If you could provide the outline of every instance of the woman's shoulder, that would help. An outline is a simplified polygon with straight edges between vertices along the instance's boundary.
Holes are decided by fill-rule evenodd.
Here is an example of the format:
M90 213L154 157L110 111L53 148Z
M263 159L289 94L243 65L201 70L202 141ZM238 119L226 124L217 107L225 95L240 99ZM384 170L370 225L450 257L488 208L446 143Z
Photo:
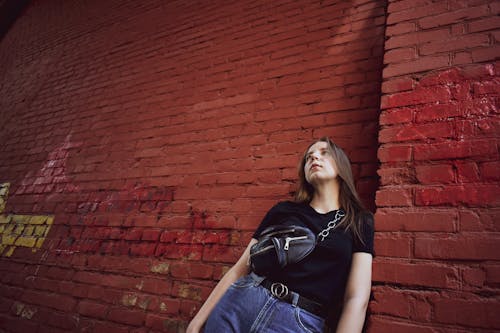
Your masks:
M300 213L306 211L306 207L304 204L293 201L287 200L285 201L280 201L278 202L269 210L267 215L272 216L280 215L279 216L286 214L284 215Z

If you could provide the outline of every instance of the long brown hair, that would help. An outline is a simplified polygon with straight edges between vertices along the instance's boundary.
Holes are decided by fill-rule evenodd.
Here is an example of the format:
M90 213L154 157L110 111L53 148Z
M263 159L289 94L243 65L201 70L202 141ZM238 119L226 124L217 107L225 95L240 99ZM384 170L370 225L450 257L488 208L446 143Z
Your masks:
M329 150L334 159L338 175L337 177L339 184L339 202L340 206L345 212L345 217L339 225L351 230L357 240L363 243L362 234L362 215L371 213L367 211L358 196L355 186L351 168L351 164L345 152L339 147L328 137L322 137L307 147L300 162L298 167L299 179L298 188L295 194L295 201L309 204L313 198L315 190L312 185L307 182L304 169L306 162L307 153L311 146L318 142L326 142Z

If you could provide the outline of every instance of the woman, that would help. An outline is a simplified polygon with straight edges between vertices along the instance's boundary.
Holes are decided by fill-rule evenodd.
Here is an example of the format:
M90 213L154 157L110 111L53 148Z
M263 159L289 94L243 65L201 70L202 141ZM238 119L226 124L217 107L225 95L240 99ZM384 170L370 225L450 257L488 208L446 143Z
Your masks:
M350 163L345 153L328 138L322 138L309 146L302 158L299 169L299 187L294 202L282 202L271 208L254 234L248 246L238 261L223 277L188 326L187 333L201 332L203 327L205 333L237 332L322 332L325 328L325 318L335 318L328 324L339 332L362 332L371 286L371 272L373 249L373 216L363 208L355 189ZM260 277L249 270L250 249L265 228L276 224L293 224L307 227L318 235L318 243L312 252L304 259L266 277Z

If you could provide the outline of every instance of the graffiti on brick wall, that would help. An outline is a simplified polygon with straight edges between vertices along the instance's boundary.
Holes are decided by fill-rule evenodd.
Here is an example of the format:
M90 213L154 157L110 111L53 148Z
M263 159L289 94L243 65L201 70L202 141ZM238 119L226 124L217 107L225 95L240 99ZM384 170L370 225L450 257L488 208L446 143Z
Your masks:
M83 252L88 253L115 253L148 256L153 255L158 248L163 228L171 224L174 219L170 213L175 191L174 187L156 186L136 182L125 185L123 189L111 190L103 190L87 192L85 196L86 200L76 202L72 210L65 213L72 218L73 226L68 236L56 245L53 251L60 253L70 254Z
M30 170L21 181L14 195L24 195L49 193L76 192L79 190L78 186L73 183L67 176L67 164L69 155L71 149L76 148L82 145L82 142L74 142L71 140L72 134L68 134L62 143L49 153L43 165L38 169Z
M54 215L40 215L5 213L5 207L9 193L10 183L0 183L0 234L1 238L0 249L0 256L10 257L17 248L31 248L34 253L42 247L45 240L54 221ZM35 171L29 172L21 181L20 185L14 195L27 195L47 193L74 192L78 191L78 187L71 183L66 175L66 165L69 152L69 149L80 146L81 142L75 143L71 141L71 134L68 134L63 142L48 155L47 159L40 169Z
M29 215L3 214L9 191L10 183L0 184L0 235L1 239L0 248L0 255L10 257L18 247L31 248L33 252L40 249L53 223L54 217L50 215Z

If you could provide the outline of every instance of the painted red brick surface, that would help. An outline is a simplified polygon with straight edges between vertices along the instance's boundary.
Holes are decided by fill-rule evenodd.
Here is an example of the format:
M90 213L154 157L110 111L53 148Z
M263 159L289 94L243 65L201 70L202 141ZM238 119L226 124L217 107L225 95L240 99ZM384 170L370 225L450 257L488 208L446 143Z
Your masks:
M495 248L499 245L499 66L500 6L493 0L306 1L166 2L157 0L88 2L39 0L30 2L0 43L0 330L11 332L181 332L218 280L238 257L268 208L293 193L299 155L311 140L328 134L350 154L358 188L368 207L376 212L376 254L368 332L500 332L500 259Z
M279 200L288 199L294 190L299 155L313 139L329 134L351 155L358 187L367 205L374 210L377 185L377 142L386 4L380 1L325 2L309 1L249 1L200 3L153 1L32 1L0 43L0 108L1 112L0 181L6 189L2 195L2 246L0 256L0 329L9 332L181 332L217 281L239 256L268 208ZM24 226L35 229L30 216L54 220L46 237L25 235Z
M376 198L377 210L376 258L374 268L374 298L371 304L370 330L374 332L498 332L500 328L498 317L500 300L498 277L498 256L500 209L498 173L500 132L499 99L500 84L498 59L499 51L498 45L500 24L498 3L491 1L389 1L388 8L381 105L378 157L381 163L378 173L381 178Z

